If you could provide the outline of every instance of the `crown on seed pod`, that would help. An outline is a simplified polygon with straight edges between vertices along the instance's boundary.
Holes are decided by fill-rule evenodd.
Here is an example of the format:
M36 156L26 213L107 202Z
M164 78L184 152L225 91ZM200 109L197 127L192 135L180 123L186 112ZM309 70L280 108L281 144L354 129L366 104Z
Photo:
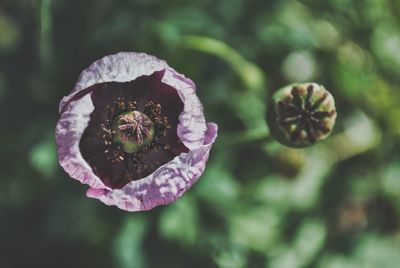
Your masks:
M335 121L337 115L333 96L321 85L314 83L295 83L280 89L274 93L268 107L267 114L267 123L273 137L279 142L284 145L297 148L301 148L313 145L315 143L328 137L334 127Z

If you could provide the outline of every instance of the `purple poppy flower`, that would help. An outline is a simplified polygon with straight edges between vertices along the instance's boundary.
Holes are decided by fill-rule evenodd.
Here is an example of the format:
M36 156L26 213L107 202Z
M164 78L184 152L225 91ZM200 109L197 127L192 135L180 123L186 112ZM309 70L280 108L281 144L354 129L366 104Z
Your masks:
M170 203L178 198L195 183L204 170L211 147L217 135L217 124L205 122L202 105L195 93L195 84L189 79L175 71L164 61L143 53L122 52L98 60L82 72L74 88L69 95L63 98L59 106L60 118L56 128L56 140L59 163L72 178L90 186L87 192L88 197L96 198L108 205L115 205L124 210L133 211L149 210L156 206Z

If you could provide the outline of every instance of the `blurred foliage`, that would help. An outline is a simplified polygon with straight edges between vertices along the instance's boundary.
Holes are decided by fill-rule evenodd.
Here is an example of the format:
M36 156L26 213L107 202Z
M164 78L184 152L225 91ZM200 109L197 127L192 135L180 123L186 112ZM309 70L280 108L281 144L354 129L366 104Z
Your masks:
M2 124L0 154L1 185L0 198L1 236L0 267L247 267L396 268L400 262L400 75L400 1L318 0L227 0L223 1L201 0L128 0L122 1L100 0L1 0L0 5L0 114ZM220 124L219 137L210 157L205 173L191 190L175 203L143 213L127 213L85 197L85 187L69 178L57 164L54 141L58 101L70 90L81 71L96 59L119 51L140 51L158 56L195 81L208 119ZM335 95L338 111L338 121L335 131L329 139L311 148L300 150L286 148L267 138L268 131L264 123L265 104L273 91L289 83L311 80L322 84Z

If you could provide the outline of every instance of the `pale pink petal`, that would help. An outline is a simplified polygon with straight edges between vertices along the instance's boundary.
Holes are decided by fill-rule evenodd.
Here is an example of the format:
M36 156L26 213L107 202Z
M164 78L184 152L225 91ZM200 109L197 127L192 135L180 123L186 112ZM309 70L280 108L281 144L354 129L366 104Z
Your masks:
M175 88L184 104L184 110L179 117L180 122L178 126L177 133L178 136L186 147L190 149L197 148L203 144L207 129L203 111L203 107L196 94L194 84L188 79L172 70L166 70L162 82Z
M125 82L132 81L141 76L146 75L150 75L156 71L160 71L169 67L166 62L155 57L144 53L126 52L121 52L116 54L103 57L102 59L96 61L81 73L75 86L72 90L69 95L64 97L60 103L59 108L60 115L62 113L66 106L79 92L88 88L96 84L107 82Z
M75 101L67 106L56 126L56 140L59 163L70 176L84 184L88 184L93 188L106 188L99 178L93 173L92 169L83 158L80 151L79 144L80 139L90 119L90 113L93 111L94 107L90 98L90 94L88 94L83 97Z
M99 199L108 205L115 205L123 210L133 211L148 210L158 205L168 204L178 198L195 183L204 170L212 144L217 136L217 125L212 123L206 124L203 112L203 108L196 94L196 88L192 81L168 66L166 62L155 57L141 53L122 52L117 54L105 57L93 63L90 67L83 71L71 93L61 101L59 109L61 116L56 128L56 135L57 151L60 164L71 177L90 186L87 195ZM95 175L92 169L82 156L79 146L80 140L87 126L94 108L91 98L92 91L98 88L91 86L106 82L125 82L132 81L141 76L147 76L162 70L161 82L166 84L176 89L183 104L183 110L179 116L179 123L177 129L177 135L184 145L189 149L189 153L182 153L169 162L159 168L150 175L142 179L128 183L121 189L112 189L104 185L102 181Z

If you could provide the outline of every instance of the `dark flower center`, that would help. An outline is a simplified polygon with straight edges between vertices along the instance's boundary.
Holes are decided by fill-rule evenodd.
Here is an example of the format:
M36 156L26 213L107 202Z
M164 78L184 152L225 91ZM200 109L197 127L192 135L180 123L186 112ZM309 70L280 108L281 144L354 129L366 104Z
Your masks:
M109 117L106 122L100 125L101 131L97 134L100 134L107 148L104 152L108 155L108 159L112 162L124 160L127 157L134 157L136 162L140 162L141 155L155 148L160 149L169 148L156 142L161 138L167 135L167 129L171 128L166 117L161 117L161 104L156 104L152 101L147 102L143 112L139 112L135 101L127 101L123 98L118 98L111 107L107 106Z
M140 179L149 175L162 165L170 161L178 154L189 151L181 142L177 135L176 129L179 122L179 115L183 109L183 104L174 88L161 83L159 77L161 73L157 72L150 76L143 76L131 82L121 83L113 82L95 85L91 96L95 108L91 115L90 122L81 139L80 146L82 155L92 168L93 172L102 180L104 184L114 189L121 188L131 181Z

